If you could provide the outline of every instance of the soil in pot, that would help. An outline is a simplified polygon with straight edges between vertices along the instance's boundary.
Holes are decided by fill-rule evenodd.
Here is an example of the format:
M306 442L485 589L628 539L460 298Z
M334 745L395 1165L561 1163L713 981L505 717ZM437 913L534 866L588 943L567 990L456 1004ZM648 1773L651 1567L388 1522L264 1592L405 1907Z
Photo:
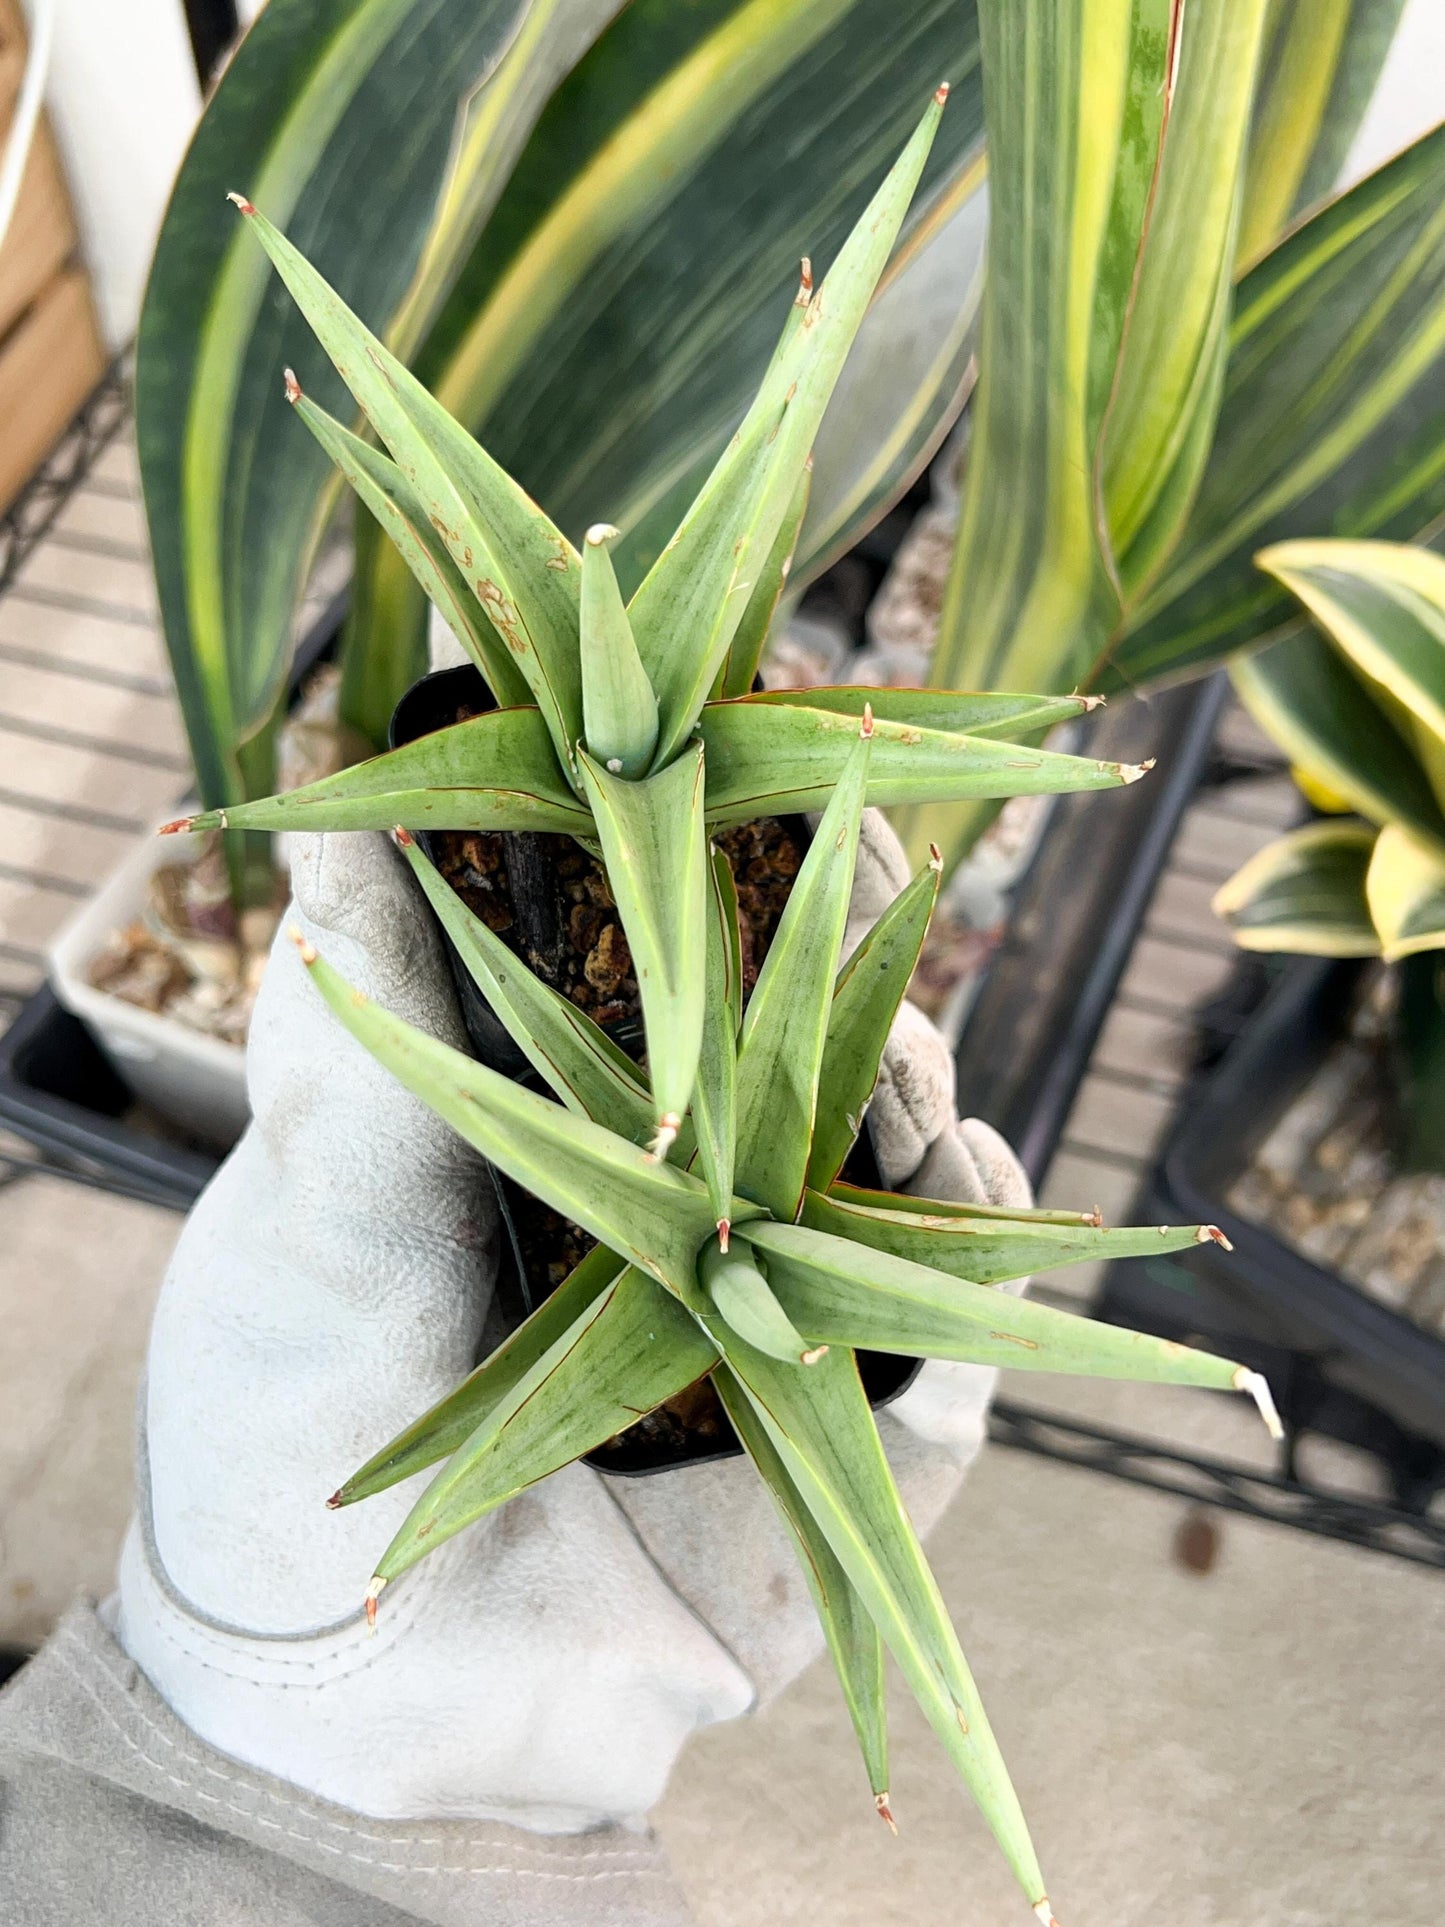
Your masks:
M1404 1170L1397 1151L1401 1140L1396 1069L1390 1044L1395 1022L1395 973L1381 969L1370 974L1346 1032L1278 1119L1231 1188L1226 1200L1241 1216L1271 1228L1305 1256L1343 1276L1373 1298L1437 1337L1445 1337L1445 1175Z

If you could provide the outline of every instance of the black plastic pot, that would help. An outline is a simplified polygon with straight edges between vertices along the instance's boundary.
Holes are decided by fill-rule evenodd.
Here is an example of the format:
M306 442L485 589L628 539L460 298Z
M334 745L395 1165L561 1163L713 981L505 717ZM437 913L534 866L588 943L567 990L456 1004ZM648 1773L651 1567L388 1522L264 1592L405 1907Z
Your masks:
M1147 1198L1148 1219L1218 1223L1235 1248L1229 1253L1214 1245L1172 1259L1130 1260L1112 1266L1104 1281L1099 1315L1175 1338L1201 1338L1268 1371L1288 1428L1329 1434L1372 1452L1388 1468L1402 1504L1418 1506L1445 1482L1445 1344L1230 1206L1229 1193L1263 1139L1344 1031L1361 966L1356 963L1301 959L1288 964L1220 1062L1188 1093Z
M430 673L413 685L398 705L389 728L389 744L393 749L455 722L460 716L485 712L496 705L478 671L469 664ZM438 927L448 958L469 1038L480 1061L520 1083L537 1088L541 1082L477 986L445 932ZM682 1463L695 1464L738 1455L742 1448L724 1417L725 1443L698 1438L695 1449L659 1455L651 1443L629 1431L613 1444L588 1455L589 1462L608 1472L632 1476L649 1475ZM513 1229L515 1214L527 1208L529 1197L522 1187L497 1174L498 1199L505 1229L496 1289L508 1326L521 1322L545 1291L526 1276L520 1242ZM875 1410L899 1396L916 1375L922 1361L890 1354L859 1352L859 1373ZM871 1189L882 1184L866 1124L844 1168L849 1181ZM607 1025L608 1034L636 1060L646 1045L639 1020ZM804 848L812 839L805 818L792 816L782 819ZM416 839L426 855L436 860L435 835L418 831Z

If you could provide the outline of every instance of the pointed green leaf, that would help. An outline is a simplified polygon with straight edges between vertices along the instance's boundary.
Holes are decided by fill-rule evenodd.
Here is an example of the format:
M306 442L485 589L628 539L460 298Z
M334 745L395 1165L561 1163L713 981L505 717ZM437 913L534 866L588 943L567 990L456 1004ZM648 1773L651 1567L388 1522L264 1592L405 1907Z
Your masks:
M664 766L693 730L795 495L828 399L900 229L937 128L943 100L936 98L843 248L768 375L737 435L629 607L634 633L659 703L661 724L657 763Z
M1077 1212L958 1202L872 1189L835 1181L828 1189L828 1196L844 1204L868 1209L900 1212L943 1219L979 1220L992 1223L1097 1228L1102 1221L1098 1211Z
M840 778L858 734L853 713L748 698L706 705L701 728L707 751L709 824L719 826L767 815L823 809ZM1139 768L876 719L866 802L884 807L904 802L1071 792L1116 787L1138 779Z
M812 469L810 457L796 485L793 499L780 524L771 549L762 565L730 645L714 693L724 697L745 696L752 690L778 606L788 579L809 500Z
M368 1498L446 1458L466 1442L620 1275L625 1261L599 1244L584 1257L563 1282L459 1386L399 1434L345 1481L329 1503L342 1506Z
M1396 819L1445 850L1445 816L1409 743L1336 650L1312 628L1288 637L1236 662L1231 672L1239 695L1258 723L1284 748L1291 760L1377 824Z
M823 1192L836 1176L857 1134L875 1087L884 1047L921 951L939 889L942 864L932 863L915 877L880 916L839 973L829 1013L817 1094L806 1184Z
M519 957L466 906L407 833L398 838L407 861L472 978L516 1044L569 1110L603 1124L635 1144L644 1144L652 1134L652 1098L630 1059L583 1010L535 975Z
M736 893L731 870L720 850L710 850L706 974L707 985L701 1054L693 1104L698 1154L718 1222L726 1220L735 1186L734 1159L736 1136L736 1055L742 1000L740 933Z
M695 1294L695 1258L704 1241L714 1235L715 1223L704 1186L680 1169L653 1159L622 1138L476 1062L365 999L308 946L302 953L318 989L343 1026L409 1089L505 1173L629 1261L681 1295ZM732 1210L735 1223L749 1214L740 1200Z
M1445 857L1438 847L1425 843L1398 825L1386 825L1376 841L1366 880L1366 894L1370 915L1381 942L1384 957L1391 962L1426 951L1445 949Z
M699 1262L699 1279L709 1301L733 1333L769 1356L798 1366L816 1361L773 1294L755 1253L743 1243L731 1244L726 1252L716 1239L704 1249Z
M1293 216L1332 190L1371 98L1404 5L1404 0L1272 0L1252 117L1249 158L1239 241L1240 260L1251 261L1277 240Z
M819 710L860 718L866 702L878 721L980 738L996 738L1013 743L1034 738L1059 723L1077 719L1100 706L1101 698L1076 695L1054 697L897 687L876 688L844 685L752 692L749 707L781 706Z
M890 1818L883 1644L874 1621L816 1521L739 1383L726 1367L717 1367L712 1378L728 1417L754 1466L762 1478L792 1539L813 1599L861 1749L878 1810Z
M412 831L444 829L538 830L586 836L592 833L591 817L564 782L542 716L532 707L488 713L438 731L361 764L287 793L192 819L189 827L199 830L230 826L276 831L365 829L388 830L399 824Z
M285 237L248 203L242 204L248 222L357 401L411 485L533 693L563 765L570 768L574 744L582 727L578 634L580 565L575 552L539 508L360 322Z
M719 1352L692 1316L648 1278L631 1267L595 1298L563 1335L520 1378L418 1500L377 1565L377 1578L389 1581L470 1524L532 1484L602 1444L711 1370Z
M701 1048L706 992L706 908L708 855L704 818L704 755L700 744L661 773L634 783L610 774L584 753L579 759L583 781L636 972L647 1040L649 1074L662 1151L673 1141L691 1100Z
M1332 956L1369 956L1379 954L1380 940L1372 922L1366 895L1366 879L1378 833L1374 827L1355 820L1334 820L1309 824L1271 842L1237 871L1215 894L1213 908L1228 924L1236 942L1248 950Z
M801 866L744 1014L739 1046L736 1183L740 1192L790 1220L800 1204L807 1169L816 1097L834 983L853 881L860 823L872 749L872 730L865 723Z
M806 1371L770 1359L720 1328L716 1333L723 1355L807 1507L890 1648L917 1699L998 1840L1030 1903L1043 1910L1047 1899L1025 1821L948 1614L897 1490L850 1352L836 1348Z
M1211 1354L1011 1296L875 1248L806 1227L755 1221L742 1229L742 1238L764 1254L774 1295L809 1342L952 1359L987 1365L1223 1389L1235 1388L1241 1366Z
M299 416L394 543L418 583L480 671L500 708L529 703L528 687L401 471L380 451L345 428L297 389L292 397Z
M1173 1253L1211 1240L1212 1230L1204 1226L1116 1228L1011 1223L865 1207L811 1190L805 1196L800 1224L983 1286L992 1286L1042 1270L1082 1262Z
M607 548L619 532L604 523L589 528L583 547L580 628L584 730L588 752L612 773L632 780L641 777L649 766L658 736L657 702L638 653Z

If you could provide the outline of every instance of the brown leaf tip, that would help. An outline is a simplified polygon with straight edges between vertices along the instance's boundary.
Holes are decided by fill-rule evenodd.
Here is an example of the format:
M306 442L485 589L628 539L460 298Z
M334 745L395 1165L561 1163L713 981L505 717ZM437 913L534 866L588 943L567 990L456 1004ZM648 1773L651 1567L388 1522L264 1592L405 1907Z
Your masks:
M730 1234L730 1220L726 1218L717 1220L717 1233L719 1248L723 1254L727 1254L729 1250Z
M875 1806L880 1818L884 1821L895 1838L898 1837L898 1828L890 1804L890 1794L886 1789L875 1795Z
M378 1596L388 1582L382 1576L373 1576L368 1586L364 1601L364 1610L369 1631L375 1632Z
M227 199L245 216L253 216L256 212L254 205L244 196L234 191L227 194Z
M952 84L946 81L938 86L933 95L934 101L941 106L948 100Z
M159 827L156 834L162 836L173 835L189 830L195 818L187 816L167 822Z
M812 266L810 257L802 256L800 264L800 280L794 306L805 307L811 299L813 288Z
M864 740L871 739L874 733L874 714L870 703L865 702L862 715L860 734Z
M302 391L293 370L288 367L283 370L284 391L287 401L293 405L299 402L302 396Z
M309 967L318 961L318 953L315 948L296 925L292 924L287 929L287 937L295 946L303 963Z
M941 874L943 869L943 861L939 846L935 843L929 843L929 868L936 874Z
M1088 1217L1088 1222L1091 1227L1098 1229L1103 1227L1104 1221L1101 1207L1095 1205Z
M327 1509L334 1510L340 1509L343 1504L342 1489L337 1489L325 1502Z
M401 825L395 825L393 831L394 841L403 848L414 847L415 839L407 828Z
M1197 1243L1215 1242L1226 1251L1232 1252L1234 1248L1231 1241L1217 1225L1201 1225L1197 1234Z

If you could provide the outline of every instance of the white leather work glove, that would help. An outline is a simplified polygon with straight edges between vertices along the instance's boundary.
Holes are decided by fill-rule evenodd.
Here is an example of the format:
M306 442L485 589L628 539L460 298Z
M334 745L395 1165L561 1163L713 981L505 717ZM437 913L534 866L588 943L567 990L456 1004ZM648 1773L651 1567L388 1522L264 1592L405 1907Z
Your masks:
M743 1458L637 1479L608 1478L579 1463L551 1477L442 1547L389 1587L372 1637L360 1606L377 1557L418 1495L417 1480L335 1513L324 1502L344 1477L469 1372L477 1357L496 1264L492 1188L478 1158L337 1026L283 934L269 962L251 1033L249 1072L254 1121L185 1224L156 1309L143 1411L139 1514L123 1554L116 1634L171 1708L212 1747L364 1816L493 1819L545 1833L642 1824L688 1734L776 1694L822 1647L807 1587L761 1483ZM399 854L379 835L298 838L293 853L294 919L359 990L451 1043L465 1042L439 940ZM988 1127L954 1121L952 1059L937 1032L905 1004L871 1110L875 1147L886 1181L954 1199L1028 1203L1027 1179ZM933 1362L879 1421L916 1523L931 1525L978 1447L993 1371ZM907 877L901 849L876 812L867 813L848 941L854 943Z

